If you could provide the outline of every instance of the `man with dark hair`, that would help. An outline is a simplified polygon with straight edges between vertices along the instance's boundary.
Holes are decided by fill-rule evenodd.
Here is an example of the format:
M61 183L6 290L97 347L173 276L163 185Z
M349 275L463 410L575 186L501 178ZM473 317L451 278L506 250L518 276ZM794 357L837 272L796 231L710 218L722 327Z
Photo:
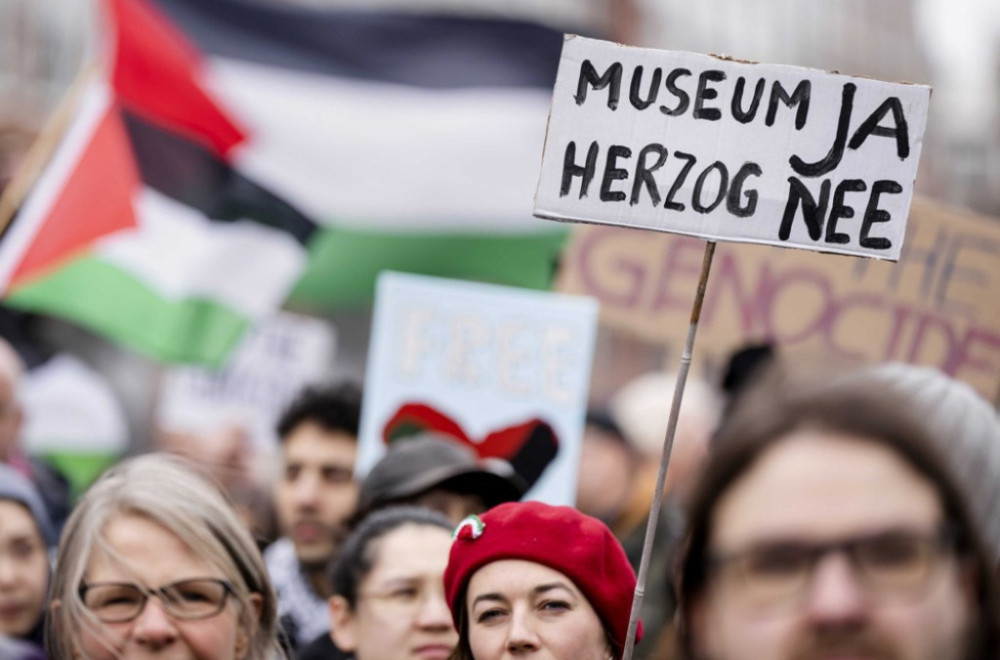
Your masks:
M308 388L293 402L279 420L277 431L281 440L282 469L274 489L275 510L283 536L265 550L265 560L279 597L279 613L288 645L293 649L310 641L329 629L326 601L330 594L324 575L326 565L336 553L345 534L345 524L356 505L358 486L353 477L362 392L353 385L343 384L324 388Z
M680 641L688 656L699 660L815 660L830 658L871 658L898 660L994 660L1000 656L1000 604L991 566L965 500L914 411L882 386L848 379L824 385L796 383L775 376L758 382L741 398L720 431L702 479L691 500L686 551L680 567Z

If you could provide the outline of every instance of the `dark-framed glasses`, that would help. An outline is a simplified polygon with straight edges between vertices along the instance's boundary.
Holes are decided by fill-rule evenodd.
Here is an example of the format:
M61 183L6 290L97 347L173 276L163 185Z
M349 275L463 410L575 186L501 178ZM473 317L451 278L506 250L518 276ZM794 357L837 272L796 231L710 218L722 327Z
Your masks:
M855 578L867 594L878 600L903 600L916 597L923 593L953 545L954 536L948 528L935 532L891 531L822 543L783 541L762 543L741 551L716 556L712 561L713 575L724 578L749 605L761 607L788 605L793 606L802 602L810 589L817 566L823 558L831 554L844 554L848 560Z
M104 582L80 585L79 594L85 606L101 621L107 623L118 623L131 621L140 615L150 597L157 597L165 611L173 617L186 620L207 618L216 615L224 609L228 596L233 593L233 587L228 581L212 578L198 578L178 581L152 589L134 583Z

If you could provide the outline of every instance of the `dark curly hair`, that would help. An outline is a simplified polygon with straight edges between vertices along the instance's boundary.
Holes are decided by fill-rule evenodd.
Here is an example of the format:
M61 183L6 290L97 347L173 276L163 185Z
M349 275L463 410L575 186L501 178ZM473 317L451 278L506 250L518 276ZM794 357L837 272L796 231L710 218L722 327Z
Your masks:
M343 431L356 437L359 430L362 394L361 388L351 382L332 385L307 387L297 396L281 416L276 427L277 434L282 441L301 423L309 421L314 422L327 431Z

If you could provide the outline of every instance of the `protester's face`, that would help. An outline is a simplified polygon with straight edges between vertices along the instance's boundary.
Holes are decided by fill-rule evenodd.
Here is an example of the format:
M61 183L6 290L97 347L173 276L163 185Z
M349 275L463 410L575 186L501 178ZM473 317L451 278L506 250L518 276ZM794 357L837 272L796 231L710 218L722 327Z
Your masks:
M581 448L577 477L576 508L586 514L611 523L616 522L621 509L625 504L633 473L633 459L624 441L613 434L590 424L585 429Z
M515 658L532 658L554 660L608 660L612 654L602 625L594 609L572 581L560 572L537 563L520 560L498 560L479 569L470 580L466 599L469 645L475 660L497 660Z
M230 595L219 613L202 619L183 619L170 614L159 597L149 597L137 617L130 621L115 623L99 623L96 630L86 623L81 624L80 644L84 659L91 660L169 658L173 660L238 660L247 656L251 636L239 623L239 603ZM226 579L221 571L207 562L179 538L158 524L140 516L122 515L111 520L104 532L104 537L113 554L96 547L84 575L84 584L131 583L154 589L183 580L198 578ZM256 605L259 601L259 595L251 598Z
M353 511L356 504L358 487L353 478L353 470L357 448L356 438L342 431L328 431L315 423L307 421L296 426L284 440L282 451L284 467L275 492L276 509L282 532L293 540L300 563L312 566L321 566L331 558L339 544L345 521Z
M711 553L721 560L703 595L693 604L691 624L695 650L709 660L814 660L839 658L893 660L956 660L963 657L973 609L968 569L954 557L942 539L943 511L934 487L889 448L856 437L802 429L767 450L718 500L710 540Z
M46 546L34 520L25 507L19 503L8 500L0 500L0 636L22 637L28 635L38 623L42 616L48 579L48 567Z
M14 384L8 376L0 371L0 462L6 462L16 450L18 445L18 439L23 419L22 409L17 399Z
M341 649L353 652L357 660L443 660L453 651L458 639L443 592L443 574L446 567L451 541L449 532L436 526L405 524L376 541L374 566L358 585L356 608L352 610L342 597L334 596L331 600L331 626L335 641Z

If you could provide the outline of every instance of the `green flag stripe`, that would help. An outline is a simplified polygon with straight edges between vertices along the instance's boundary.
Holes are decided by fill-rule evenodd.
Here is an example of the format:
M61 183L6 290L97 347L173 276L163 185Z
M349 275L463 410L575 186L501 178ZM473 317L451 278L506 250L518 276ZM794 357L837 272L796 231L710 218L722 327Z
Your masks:
M169 301L127 272L91 256L86 256L72 262L47 276L21 286L9 295L5 302L13 307L66 319L160 361L220 365L248 327L247 319L237 312L215 301L192 298Z
M315 236L311 244L307 270L290 296L291 306L322 310L369 305L373 299L376 277L381 270L393 270L467 280L472 273L478 281L544 290L551 287L559 256L569 232L565 227L556 226L552 231L525 234L419 233L379 233L339 227L326 228Z

